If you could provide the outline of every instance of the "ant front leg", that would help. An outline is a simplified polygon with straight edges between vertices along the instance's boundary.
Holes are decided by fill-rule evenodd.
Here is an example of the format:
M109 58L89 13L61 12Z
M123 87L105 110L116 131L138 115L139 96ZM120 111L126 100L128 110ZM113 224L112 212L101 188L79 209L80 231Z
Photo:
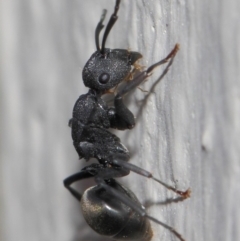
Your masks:
M138 86L146 79L150 76L155 68L163 64L169 62L167 61L171 60L170 64L172 64L174 58L179 49L179 44L176 44L174 48L169 54L167 57L160 61L152 65L146 70L142 72L138 75L121 90L118 92L115 98L115 100L121 99L124 95L136 88Z
M112 128L115 128L120 130L131 129L135 126L135 119L131 111L127 108L123 102L123 96L134 89L138 86L146 79L150 76L155 68L163 64L168 62L170 60L166 70L164 71L164 75L166 74L168 69L172 63L174 58L176 54L179 49L179 45L177 43L174 48L167 57L162 60L151 66L145 71L142 72L138 75L121 90L119 91L115 97L114 102L114 107L110 108L109 107L108 113ZM136 53L138 54L137 60L139 58L140 54Z

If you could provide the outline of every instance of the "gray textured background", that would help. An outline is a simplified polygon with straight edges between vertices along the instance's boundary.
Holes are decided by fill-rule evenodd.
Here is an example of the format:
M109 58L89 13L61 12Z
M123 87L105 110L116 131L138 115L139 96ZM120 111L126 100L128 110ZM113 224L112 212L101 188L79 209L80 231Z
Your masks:
M132 153L131 162L153 172L155 176L172 184L176 179L179 189L192 188L192 197L184 202L163 206L155 205L149 208L148 212L155 217L173 226L189 241L240 241L240 161L239 157L240 149L240 69L240 1L236 0L189 1L181 0L123 0L119 14L119 19L108 39L107 46L114 48L129 48L142 52L144 56L142 64L146 66L166 56L176 42L180 43L181 48L169 73L157 86L146 101L141 113L139 110L146 94L137 89L128 99L130 108L137 117L137 126L131 132L117 133ZM87 92L81 81L81 70L95 48L94 43L94 30L103 8L113 9L114 0L56 0L42 1L38 0L0 1L1 21L1 100L0 195L0 239L4 241L101 241L106 240L91 231L82 218L78 204L62 186L62 179L79 170L85 163L77 159L67 124L74 104L79 95ZM143 203L147 201L158 202L175 195L150 180L132 174L121 181L132 189ZM162 241L177 240L171 233L153 223L154 241ZM161 73L162 67L141 87L148 91ZM82 190L88 183L84 182L78 186Z

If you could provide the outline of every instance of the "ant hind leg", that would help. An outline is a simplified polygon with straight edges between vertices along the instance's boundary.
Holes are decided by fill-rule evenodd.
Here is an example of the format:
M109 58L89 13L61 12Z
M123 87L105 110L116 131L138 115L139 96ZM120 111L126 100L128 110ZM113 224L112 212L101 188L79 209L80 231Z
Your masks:
M150 178L164 186L166 188L176 193L181 196L181 197L185 199L190 197L190 193L191 193L190 189L188 189L185 191L181 191L172 186L171 186L156 178L149 172L137 166L132 164L125 161L120 160L118 159L114 159L113 162L113 164L123 167L131 171L143 176Z

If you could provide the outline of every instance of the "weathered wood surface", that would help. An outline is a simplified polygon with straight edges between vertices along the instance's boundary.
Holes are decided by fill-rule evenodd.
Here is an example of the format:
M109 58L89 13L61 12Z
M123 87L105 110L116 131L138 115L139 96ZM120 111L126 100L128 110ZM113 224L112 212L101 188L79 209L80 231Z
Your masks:
M137 127L130 132L117 133L132 153L131 162L151 171L158 177L172 184L178 179L177 186L182 189L192 188L192 197L184 202L163 206L156 205L149 208L148 213L174 227L189 241L233 241L240 240L240 162L239 158L240 148L239 140L240 132L240 47L240 2L236 0L189 1L143 0L123 0L119 14L119 20L109 36L107 46L113 48L129 48L142 52L144 57L142 64L147 66L166 56L176 42L180 43L181 48L169 73L153 90L147 101L143 101L147 94L136 89L127 100L131 109L137 116ZM1 1L1 164L0 239L6 241L22 240L27 241L101 241L106 240L91 231L82 218L78 204L63 187L62 180L69 175L79 170L85 163L77 159L67 124L74 104L79 95L87 92L81 80L81 71L86 61L95 49L94 40L94 30L103 8L108 8L108 17L112 11L114 2L109 0L67 1L33 1L27 0L17 1ZM132 174L121 180L132 189L143 203L147 200L158 202L175 196L152 181ZM154 236L152 241L160 241L178 240L163 228L153 224ZM159 68L141 88L149 90L164 68ZM83 189L90 183L85 182L78 187ZM142 104L145 106L139 111Z

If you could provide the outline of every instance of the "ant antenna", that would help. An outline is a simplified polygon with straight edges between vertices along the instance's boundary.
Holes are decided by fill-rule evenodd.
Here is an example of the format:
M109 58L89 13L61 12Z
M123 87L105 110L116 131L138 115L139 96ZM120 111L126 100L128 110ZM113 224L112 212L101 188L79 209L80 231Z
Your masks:
M103 22L106 16L107 11L108 10L104 9L99 22L95 30L95 41L97 50L100 51L99 38L100 33L103 28L104 27Z
M105 30L102 42L101 53L102 54L104 54L104 51L106 40L111 29L117 20L118 18L117 13L119 9L120 1L122 0L116 0L116 2L114 12L111 16L110 20L109 21ZM100 22L100 27L102 23L101 24L101 19ZM100 32L99 30L98 32Z

